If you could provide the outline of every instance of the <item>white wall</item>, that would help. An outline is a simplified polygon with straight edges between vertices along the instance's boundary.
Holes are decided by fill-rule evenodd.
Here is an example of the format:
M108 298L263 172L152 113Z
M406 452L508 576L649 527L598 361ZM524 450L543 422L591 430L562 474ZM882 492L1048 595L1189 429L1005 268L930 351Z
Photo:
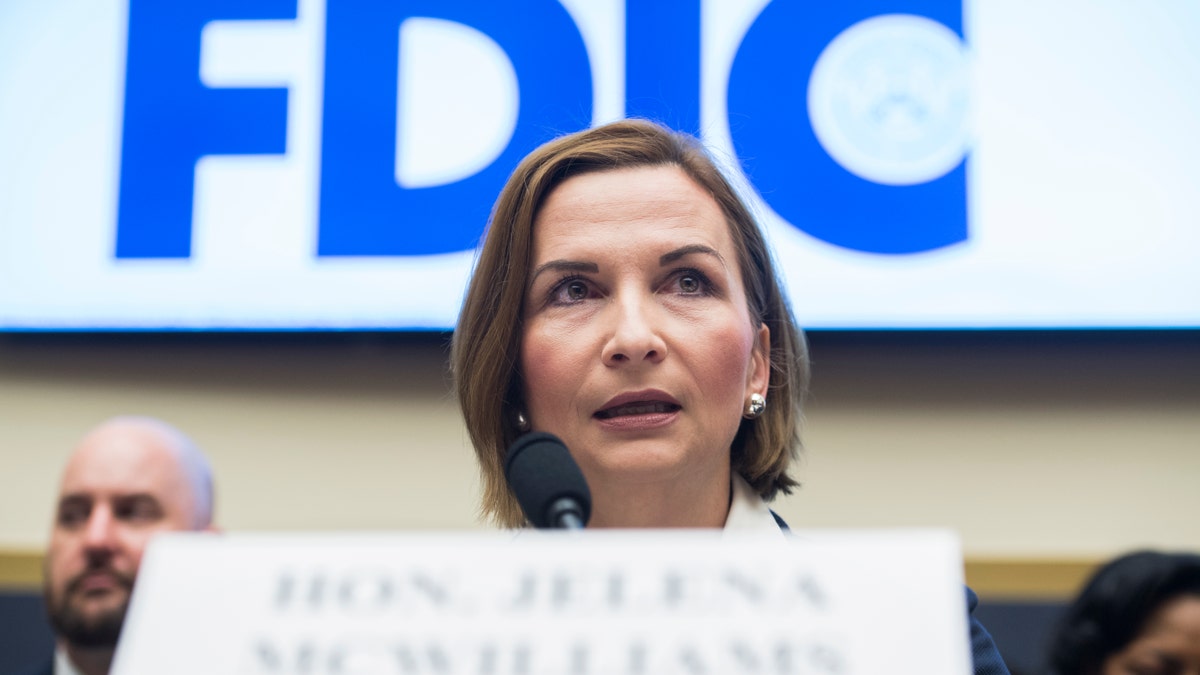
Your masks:
M968 558L1103 557L1139 545L1200 549L1200 489L1200 335L1131 333L1013 334L816 335L813 339L814 379L799 492L776 505L794 527L949 526L961 531ZM116 413L162 416L188 432L209 452L218 475L218 519L227 530L480 528L475 516L478 484L474 462L448 383L445 337L175 336L5 336L0 341L0 551L35 551L44 547L59 470L74 443L90 426Z

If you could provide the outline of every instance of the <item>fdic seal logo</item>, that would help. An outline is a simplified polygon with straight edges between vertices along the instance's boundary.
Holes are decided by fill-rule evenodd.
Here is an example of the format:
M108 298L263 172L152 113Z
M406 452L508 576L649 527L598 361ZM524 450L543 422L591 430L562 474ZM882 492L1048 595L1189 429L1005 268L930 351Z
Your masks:
M747 33L731 71L729 93L731 135L748 177L781 219L819 239L848 249L881 254L912 254L942 248L967 239L966 162L969 140L969 77L960 3L943 2L871 2L811 4L781 1L769 3Z
M956 34L938 22L912 15L885 15L864 20L845 30L824 49L813 70L808 89L808 110L814 132L825 151L845 169L862 178L885 185L914 185L940 178L964 160L967 144L968 79L963 44Z

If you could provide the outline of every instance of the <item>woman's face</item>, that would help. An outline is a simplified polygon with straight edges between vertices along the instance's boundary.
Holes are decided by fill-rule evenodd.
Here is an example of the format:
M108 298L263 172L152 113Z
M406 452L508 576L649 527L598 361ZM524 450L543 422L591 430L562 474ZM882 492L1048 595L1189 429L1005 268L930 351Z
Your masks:
M1173 599L1164 604L1149 617L1141 633L1120 651L1107 658L1101 670L1101 675L1200 675L1200 596L1184 595Z
M593 172L569 178L551 192L536 218L533 235L533 262L523 310L524 328L520 358L526 412L534 429L554 433L565 441L593 488L614 481L626 485L729 476L730 446L738 428L745 401L753 391L765 395L769 376L769 334L765 325L752 325L730 230L718 205L677 166L656 166Z

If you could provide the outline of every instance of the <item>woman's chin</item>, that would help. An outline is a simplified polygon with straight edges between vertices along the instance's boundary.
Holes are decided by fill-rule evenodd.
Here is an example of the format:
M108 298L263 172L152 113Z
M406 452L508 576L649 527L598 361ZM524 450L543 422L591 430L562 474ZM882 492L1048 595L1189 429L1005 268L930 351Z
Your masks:
M688 453L632 451L607 454L582 468L589 485L596 489L604 485L613 485L625 490L647 487L664 487L669 484L683 480L696 479L700 467L696 457Z
M661 461L651 462L643 460L602 465L596 472L596 483L617 483L626 487L636 485L648 485L666 482L679 476L686 462L682 461ZM587 471L584 476L588 478L590 486L593 482Z

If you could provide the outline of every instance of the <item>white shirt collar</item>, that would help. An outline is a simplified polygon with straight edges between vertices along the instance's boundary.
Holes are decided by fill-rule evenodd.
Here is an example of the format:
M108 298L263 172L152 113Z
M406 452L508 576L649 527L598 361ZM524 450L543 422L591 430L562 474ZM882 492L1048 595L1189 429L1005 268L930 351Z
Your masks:
M783 537L783 533L768 506L758 493L736 472L732 472L731 485L732 496L728 515L722 532L728 534L748 534L773 532Z

